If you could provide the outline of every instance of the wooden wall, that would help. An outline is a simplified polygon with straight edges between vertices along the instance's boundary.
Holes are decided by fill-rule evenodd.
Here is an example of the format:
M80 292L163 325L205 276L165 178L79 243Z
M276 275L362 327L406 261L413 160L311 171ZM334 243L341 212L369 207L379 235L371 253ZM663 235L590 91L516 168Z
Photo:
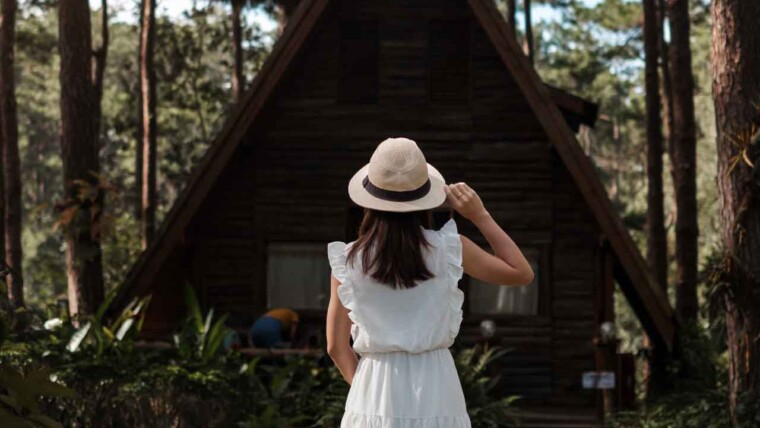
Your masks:
M346 225L350 202L345 191L349 177L368 160L375 146L386 137L405 136L417 141L432 164L436 165L450 182L466 181L480 193L490 211L519 244L543 250L542 291L543 303L540 316L497 319L499 344L514 348L504 369L504 391L551 404L593 404L593 396L580 389L581 372L593 368L592 338L595 327L600 232L581 196L516 85L463 0L336 0L328 9L282 83L263 117L255 124L188 231L183 252L190 258L174 266L175 278L186 277L201 291L204 302L221 312L258 313L266 308L265 247L268 241L310 241L323 243L347 238ZM462 331L463 341L476 341L480 319L466 309L467 315ZM460 221L461 232L484 244L483 240L470 225ZM168 280L163 291L178 298L177 285ZM357 30L357 20L370 27ZM370 63L376 72L367 71Z

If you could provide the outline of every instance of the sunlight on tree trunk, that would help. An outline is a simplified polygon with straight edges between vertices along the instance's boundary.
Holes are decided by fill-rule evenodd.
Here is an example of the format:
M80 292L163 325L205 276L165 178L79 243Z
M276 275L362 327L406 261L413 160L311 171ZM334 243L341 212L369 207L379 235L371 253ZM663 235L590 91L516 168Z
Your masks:
M91 75L92 65L92 47L89 3L85 0L71 0L59 3L59 42L60 64L61 152L63 163L64 192L66 200L73 206L76 216L66 234L66 258L70 312L74 314L92 314L103 299L102 257L97 229L98 211L102 211L104 196L101 191L90 199L84 200L82 196L86 188L98 186L99 163L96 124L93 114L97 111L95 93Z
M143 250L152 242L155 232L156 196L156 163L157 159L156 136L157 127L156 108L156 82L154 62L155 25L155 0L142 0L141 5L140 71L141 91L141 141L142 161L141 200L142 206L140 218L141 222L141 241Z
M287 23L289 19L299 4L301 0L276 0L277 8L278 34L282 34Z
M2 125L3 159L5 211L4 213L5 261L11 270L11 274L7 276L9 298L15 307L24 306L24 296L22 272L22 250L21 235L22 231L21 178L18 139L18 128L15 80L14 72L15 62L14 53L17 4L15 0L3 0L0 4L2 11L2 19L0 27L0 121Z
M233 101L235 104L239 101L245 86L245 81L243 71L243 63L242 28L241 15L245 0L232 0L232 44L234 60L232 78L232 83Z
M736 411L740 398L751 401L760 399L760 311L760 244L760 186L757 179L760 162L760 133L760 44L760 32L757 27L760 17L760 2L736 0L712 0L712 58L713 92L717 125L718 185L726 274L732 284L730 292L724 295L729 357L729 386L731 411L736 423Z
M528 57L530 59L531 63L534 62L534 43L532 23L532 9L531 0L524 0L524 23L525 29L523 49L525 53Z

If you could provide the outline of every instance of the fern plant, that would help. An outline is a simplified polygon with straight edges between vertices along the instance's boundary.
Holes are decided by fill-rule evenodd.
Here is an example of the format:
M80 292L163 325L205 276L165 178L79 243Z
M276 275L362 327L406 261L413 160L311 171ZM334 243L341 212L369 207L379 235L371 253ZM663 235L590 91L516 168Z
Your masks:
M494 390L500 379L500 376L489 376L488 371L489 367L510 351L506 349L493 347L484 350L477 347L460 350L455 357L455 362L464 394L469 416L473 428L501 428L518 426L513 404L519 397L513 396L495 399L496 394Z

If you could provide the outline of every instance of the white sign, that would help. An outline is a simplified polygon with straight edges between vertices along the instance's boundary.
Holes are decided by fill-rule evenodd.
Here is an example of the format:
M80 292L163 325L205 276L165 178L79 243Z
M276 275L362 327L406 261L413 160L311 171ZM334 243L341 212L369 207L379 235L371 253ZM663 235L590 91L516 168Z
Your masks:
M608 371L595 371L593 372L583 372L582 383L584 389L615 389L615 373Z

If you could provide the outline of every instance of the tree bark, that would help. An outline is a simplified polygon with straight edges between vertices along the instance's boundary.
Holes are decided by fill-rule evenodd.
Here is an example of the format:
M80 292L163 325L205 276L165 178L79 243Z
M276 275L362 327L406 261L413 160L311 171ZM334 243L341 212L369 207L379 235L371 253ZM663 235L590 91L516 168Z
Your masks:
M510 29L516 38L517 33L516 12L516 0L507 0L507 19Z
M103 86L108 50L110 40L108 6L106 0L101 0L101 44L94 53L93 58L93 74L92 78L95 92L95 112L94 117L96 134L99 135L101 129L102 113L102 106Z
M646 128L648 156L647 163L648 192L647 227L647 257L650 269L654 277L663 289L667 289L667 243L664 224L663 167L663 141L661 115L658 61L659 53L658 45L659 41L655 0L644 0L644 29L646 108Z
M157 158L156 135L156 81L154 63L155 22L155 0L142 0L141 7L140 70L141 94L140 98L141 112L141 138L142 164L141 213L140 217L142 246L144 250L152 242L155 232L155 220L157 193L156 186L156 166Z
M740 0L712 0L712 56L713 94L716 116L718 164L718 185L722 238L725 254L725 273L731 282L730 292L725 294L727 337L729 356L729 385L731 410L736 423L736 406L742 396L755 401L760 399L760 277L760 173L760 75L760 32L757 27L760 17L760 2Z
M696 320L698 313L697 284L698 268L698 221L696 175L696 126L694 100L694 83L690 42L690 21L688 0L670 0L668 6L671 40L671 70L674 78L672 89L673 111L672 143L670 150L677 211L676 226L676 310L685 321L692 322Z
M525 37L523 48L524 51L532 63L534 62L534 39L532 25L532 9L531 0L524 0L524 15Z
M665 20L667 15L666 0L658 0L659 25L658 34L660 46L660 54L662 77L662 83L661 94L663 110L663 130L665 145L665 151L669 151L672 145L674 123L673 112L672 77L670 67L669 45L664 36L665 24Z
M10 269L11 274L7 277L7 281L10 301L16 307L24 306L24 300L22 270L22 246L21 242L22 224L21 180L18 138L18 127L14 70L15 62L15 27L17 7L16 0L2 0L0 6L2 13L2 20L0 24L0 121L2 128L4 188L5 208L4 213L5 261Z
M245 84L243 70L243 65L242 26L241 15L245 0L232 0L232 43L234 60L233 65L232 81L233 101L237 105L244 89Z
M659 78L659 27L656 0L643 0L644 20L645 82L647 153L647 176L648 180L646 233L647 237L647 259L650 271L660 287L667 289L667 242L664 224L663 165L663 146ZM650 398L665 388L664 355L661 349L653 348L648 367L647 394Z
M68 0L59 2L59 42L60 64L61 150L63 166L64 192L67 204L79 207L66 232L66 257L70 314L89 314L94 312L102 301L104 293L98 223L105 197L99 186L99 169L96 110L96 94L91 75L93 54L92 49L90 11L87 0ZM98 190L94 197L83 199L81 190L86 185Z
M288 21L299 4L301 0L276 0L276 5L278 25L278 34L282 34L286 25Z

